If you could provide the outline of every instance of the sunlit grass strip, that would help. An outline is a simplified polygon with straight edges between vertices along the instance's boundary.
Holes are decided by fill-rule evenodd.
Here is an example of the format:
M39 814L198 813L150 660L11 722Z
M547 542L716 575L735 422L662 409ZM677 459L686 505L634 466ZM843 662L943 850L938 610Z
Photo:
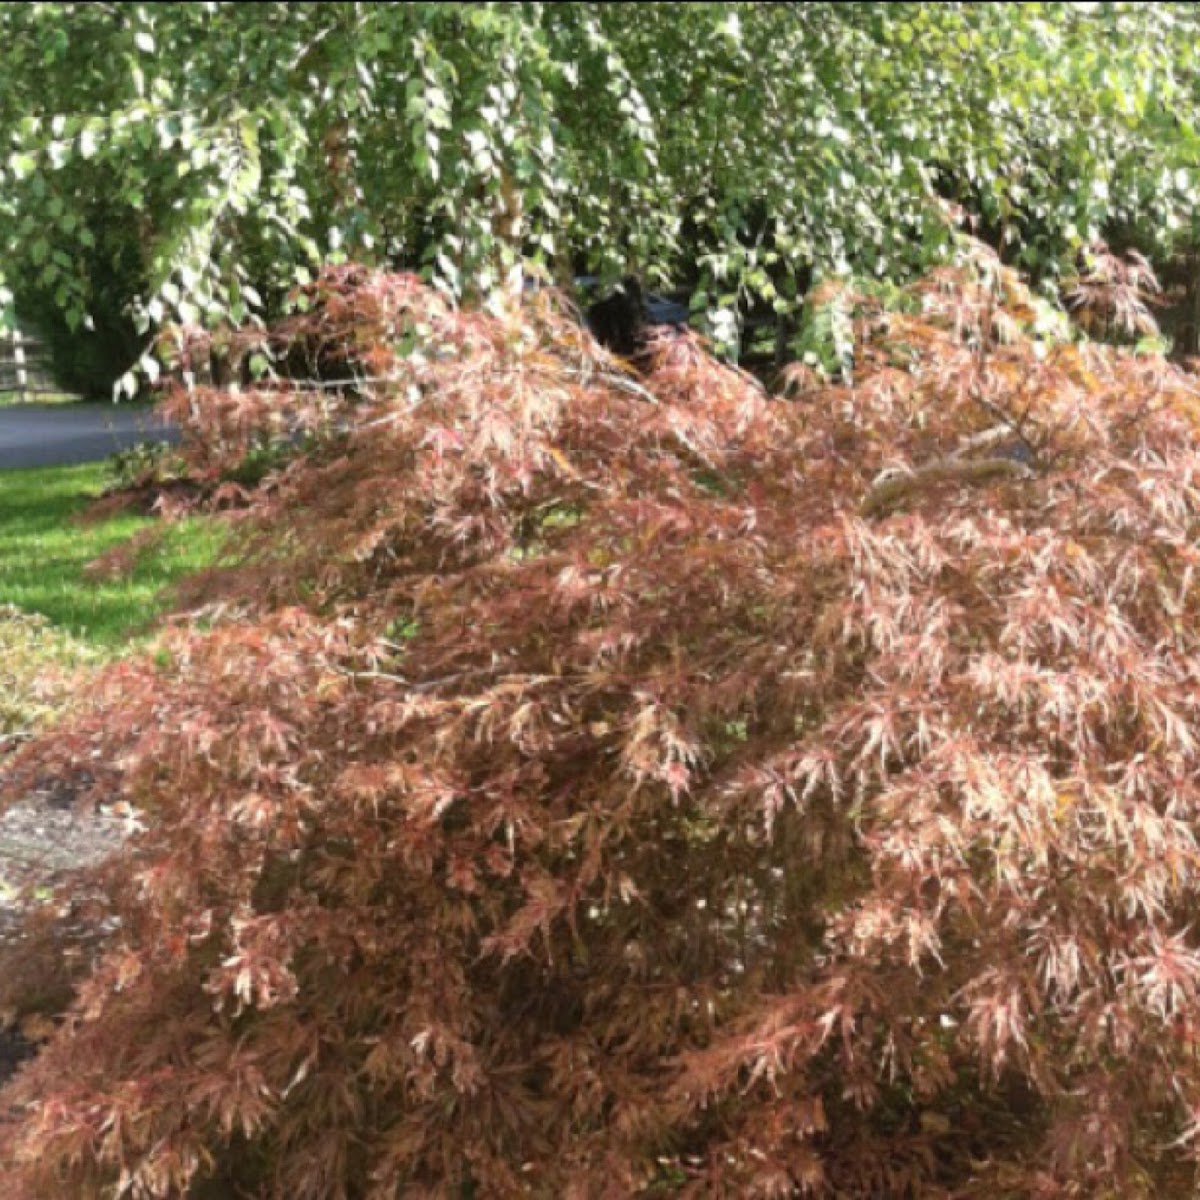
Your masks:
M87 574L86 565L152 524L151 518L132 514L119 515L93 525L79 525L73 518L102 490L106 470L103 463L72 467L0 472L0 604L46 617L53 626L94 647L113 649L144 630L165 607L169 585L211 561L219 539L214 523L200 519L185 520L164 529L163 537L137 554L130 571L115 577L96 578Z

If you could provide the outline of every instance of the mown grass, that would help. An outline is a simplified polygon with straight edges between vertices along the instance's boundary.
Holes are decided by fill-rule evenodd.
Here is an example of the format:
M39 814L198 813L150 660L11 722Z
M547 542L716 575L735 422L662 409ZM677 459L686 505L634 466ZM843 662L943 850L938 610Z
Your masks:
M100 577L85 570L90 562L127 541L152 523L151 519L130 513L82 526L73 520L103 488L107 470L102 463L82 466L20 471L0 471L0 606L10 605L26 613L43 615L54 626L96 649L115 650L147 630L168 603L170 584L211 561L220 541L215 523L197 518L165 527L162 538L138 552L129 571Z

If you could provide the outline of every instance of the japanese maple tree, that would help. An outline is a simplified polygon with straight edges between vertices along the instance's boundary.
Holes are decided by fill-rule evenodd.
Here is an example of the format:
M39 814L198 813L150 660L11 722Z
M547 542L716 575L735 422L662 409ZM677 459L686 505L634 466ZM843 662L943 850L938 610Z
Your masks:
M291 380L230 392L178 388L169 402L192 429L198 469L218 470L269 431L311 430L313 446L272 477L240 519L232 560L191 587L210 618L167 633L155 654L108 670L81 714L21 751L9 774L80 773L141 811L146 829L91 882L98 949L76 969L77 998L35 1060L4 1091L6 1196L372 1196L1166 1196L1189 1186L1200 1110L1198 893L1200 388L1162 358L1045 336L1034 297L986 255L972 269L931 275L891 310L852 297L853 369L836 385L796 367L785 399L713 359L690 334L658 340L642 376L607 355L549 301L510 319L457 309L413 278L340 267L307 289L306 310L273 330L225 337L291 363ZM36 985L49 929L7 951L3 989L16 1007Z

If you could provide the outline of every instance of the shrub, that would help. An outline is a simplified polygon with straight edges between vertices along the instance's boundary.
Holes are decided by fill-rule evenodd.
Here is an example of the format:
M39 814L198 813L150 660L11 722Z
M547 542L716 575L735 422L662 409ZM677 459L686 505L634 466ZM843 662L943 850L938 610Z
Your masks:
M1198 870L1197 384L1157 357L1034 339L1032 298L992 261L974 274L938 273L911 292L904 315L856 304L853 387L801 377L796 401L775 401L684 334L657 342L649 375L632 379L570 324L543 308L519 323L451 309L412 279L345 270L325 275L279 340L335 347L377 382L351 391L293 385L175 398L205 458L236 461L247 438L281 419L331 431L311 454L285 467L241 523L241 565L196 585L225 615L207 632L179 630L152 660L114 666L85 714L24 751L14 773L86 768L146 814L127 860L101 875L112 932L60 1030L6 1094L9 1195L237 1195L294 1197L740 1195L1165 1195L1185 1186L1200 1112ZM11 1004L29 981L18 946L4 972Z
M106 462L109 489L116 491L159 486L179 481L183 477L185 465L168 443L153 441L143 441L113 453Z
M23 613L13 607L0 605L0 755L63 709L70 694L77 672L96 657L66 634L55 629L42 617Z

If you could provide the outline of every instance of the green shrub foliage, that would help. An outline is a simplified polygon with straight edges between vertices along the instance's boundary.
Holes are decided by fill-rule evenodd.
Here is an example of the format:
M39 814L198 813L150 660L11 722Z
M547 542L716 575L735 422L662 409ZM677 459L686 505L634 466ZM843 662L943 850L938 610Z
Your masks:
M508 317L456 310L413 278L336 269L308 289L306 314L260 338L374 379L346 389L297 380L233 393L177 390L174 399L208 465L280 425L314 430L317 446L276 473L240 523L240 561L194 586L213 605L211 628L170 634L154 657L109 670L86 712L21 751L13 776L80 769L142 810L146 828L99 878L109 933L57 1032L4 1094L6 1194L17 1196L511 1197L706 1196L1162 1196L1186 1188L1200 1112L1198 888L1200 596L1195 587L1200 488L1197 383L1155 355L1038 338L1038 308L1018 281L981 252L973 270L929 276L892 312L863 297L849 306L855 343L849 381L827 385L799 367L786 400L714 361L690 334L657 341L650 372L636 380L548 304ZM2 973L11 1004L31 980L18 945Z
M1080 245L1103 235L1145 251L1157 264L1196 245L1200 144L1194 117L1200 88L1200 16L1188 3L655 3L635 10L612 3L497 4L53 3L0 5L0 296L37 309L57 343L74 330L83 382L104 386L144 347L130 334L203 313L242 324L332 255L422 270L458 294L488 293L534 262L563 279L582 268L614 280L628 271L674 277L715 330L730 333L736 312L794 311L812 279L844 274L906 282L950 250L939 202L958 204L1008 259L1052 279Z

